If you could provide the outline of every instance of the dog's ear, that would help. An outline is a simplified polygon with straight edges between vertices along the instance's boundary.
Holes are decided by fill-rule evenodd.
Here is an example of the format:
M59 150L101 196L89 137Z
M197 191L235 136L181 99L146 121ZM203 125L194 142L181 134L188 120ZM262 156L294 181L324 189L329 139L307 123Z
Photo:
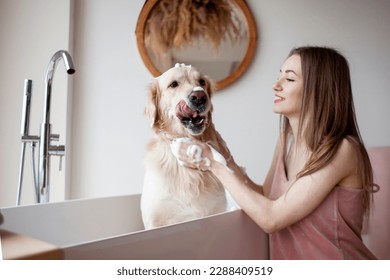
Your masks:
M147 104L144 111L145 116L150 120L150 127L153 128L156 124L158 120L158 115L157 117L158 112L157 108L158 104L158 96L157 98L158 92L158 86L156 81L155 81L150 85L149 90Z
M205 76L205 78L207 81L207 92L209 93L210 97L212 96L216 89L215 84L215 83L212 79L207 76Z
M215 91L215 85L214 81L207 76L204 77L207 79L207 91L211 99L214 93ZM213 126L212 114L213 110L213 105L212 100L210 100L210 109L208 113L207 119L208 123L207 126Z

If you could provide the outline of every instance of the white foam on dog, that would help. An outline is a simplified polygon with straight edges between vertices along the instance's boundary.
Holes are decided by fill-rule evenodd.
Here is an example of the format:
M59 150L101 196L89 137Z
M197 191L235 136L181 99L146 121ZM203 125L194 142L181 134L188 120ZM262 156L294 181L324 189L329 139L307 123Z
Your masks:
M177 68L183 68L181 67L186 68L191 68L192 66L191 65L187 65L183 63L176 63L174 67Z
M177 138L173 140L172 140L170 144L170 147L173 154L177 159L178 163L182 166L186 165L184 163L184 162L179 159L180 153L179 153L181 145L181 143L185 142L186 143L190 143L193 141L189 138Z
M192 144L194 145L189 145L186 151L187 156L193 157L198 167L202 161L205 166L210 167L211 163L210 159L206 157L202 157L202 155L203 149L198 145ZM192 143L192 142L191 138L177 138L172 141L170 145L172 153L174 154L178 161L180 165L184 165L183 161L179 160L180 152L179 154L180 148L182 143ZM210 145L207 146L209 146L212 153L213 159L218 162L225 166L229 172L234 173L234 171L228 167L226 159L216 150Z
M189 145L186 152L189 157L193 158L197 167L198 168L199 168L201 163L203 163L204 166L209 167L211 166L211 162L209 158L205 157L202 157L203 149L198 145Z
M204 92L205 91L202 87L198 86L196 87L195 88L194 86L193 91L203 91Z

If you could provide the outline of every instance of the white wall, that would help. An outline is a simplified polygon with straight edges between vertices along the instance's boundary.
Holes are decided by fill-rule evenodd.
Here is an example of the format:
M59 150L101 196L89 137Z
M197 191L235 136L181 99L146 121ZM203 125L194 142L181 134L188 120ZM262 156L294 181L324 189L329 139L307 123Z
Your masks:
M256 19L259 36L257 52L250 68L240 80L215 96L214 101L216 127L225 138L237 162L246 167L250 176L259 183L263 181L269 165L278 131L279 117L272 112L273 98L272 84L277 77L281 64L292 47L307 44L332 46L342 51L350 61L355 102L361 132L367 146L390 145L390 129L386 122L390 117L387 105L390 101L387 82L390 77L390 28L390 0L333 0L329 1L315 0L280 0L272 1L246 0ZM141 192L143 176L142 158L147 141L152 135L147 121L143 116L143 110L146 100L146 88L152 77L145 67L138 53L135 35L136 22L144 1L114 0L79 0L75 3L74 32L74 59L77 71L73 78L74 88L72 104L71 143L66 143L71 150L71 157L67 156L67 170L71 174L67 183L70 187L70 198L85 198L117 195ZM21 110L21 97L12 101L15 108L3 112L3 100L8 97L1 90L1 135L8 133L19 135L20 115L16 114L18 120L12 123L8 118L12 110ZM11 204L13 200L1 198L11 187L4 188L4 182L13 186L17 184L17 171L12 176L0 170L0 204ZM12 160L17 167L19 158L18 152L11 158L7 153L6 160L0 158L2 170ZM10 145L19 150L18 137L12 136L14 140L2 143L2 154ZM23 90L19 85L18 94ZM12 65L12 61L8 61L6 65Z

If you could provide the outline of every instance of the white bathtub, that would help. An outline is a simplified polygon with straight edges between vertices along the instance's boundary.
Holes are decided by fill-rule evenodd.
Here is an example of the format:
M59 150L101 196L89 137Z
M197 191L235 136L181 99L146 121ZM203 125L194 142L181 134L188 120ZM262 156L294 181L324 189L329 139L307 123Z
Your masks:
M0 209L0 228L8 231L17 233L50 243L62 249L63 255L65 259L190 259L268 259L268 237L241 209L187 222L150 230L144 230L141 218L140 207L140 195L122 196L95 199L77 200L45 204L4 208Z

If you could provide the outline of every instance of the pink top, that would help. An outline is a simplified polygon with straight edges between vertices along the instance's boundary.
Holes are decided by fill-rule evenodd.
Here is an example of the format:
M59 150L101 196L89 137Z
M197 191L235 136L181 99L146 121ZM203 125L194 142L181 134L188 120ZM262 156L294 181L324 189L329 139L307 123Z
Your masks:
M361 233L363 221L363 214L362 199L363 191L360 189L353 189L340 186L336 186L319 206L310 214L294 224L277 232L270 234L270 249L271 259L340 259L377 259L363 243L361 237ZM278 161L276 168L269 198L276 199L282 195L289 186L290 182L287 179L283 157L281 156Z

